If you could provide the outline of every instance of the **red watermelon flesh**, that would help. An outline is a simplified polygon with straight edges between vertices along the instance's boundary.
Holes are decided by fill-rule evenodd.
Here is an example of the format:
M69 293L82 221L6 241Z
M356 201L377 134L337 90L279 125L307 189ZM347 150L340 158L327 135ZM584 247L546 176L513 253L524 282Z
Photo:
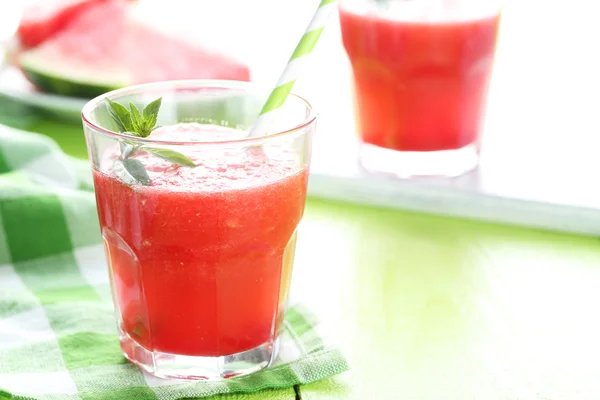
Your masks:
M105 1L106 0L41 0L28 5L25 9L17 31L17 35L22 46L26 48L35 47L66 27L75 18L92 5Z
M29 51L22 53L21 58L27 58L27 54L34 54L42 59L47 59L49 64L57 64L69 69L80 69L100 71L104 74L109 71L116 72L121 76L126 73L127 66L126 61L122 58L130 44L130 28L126 18L126 6L119 2L109 2L93 5L83 12L73 21L69 25L38 47Z
M145 83L164 80L191 79L226 79L247 81L251 79L248 67L224 55L204 49L181 40L175 39L145 26L136 25L131 27L129 33L133 47L125 52L129 66L129 70L134 72L132 76L133 83Z

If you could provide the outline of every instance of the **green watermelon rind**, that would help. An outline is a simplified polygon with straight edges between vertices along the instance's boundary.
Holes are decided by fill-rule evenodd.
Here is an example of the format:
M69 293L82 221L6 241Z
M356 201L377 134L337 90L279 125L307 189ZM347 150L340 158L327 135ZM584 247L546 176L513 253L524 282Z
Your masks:
M85 98L92 98L113 90L127 86L130 84L124 74L110 73L103 71L94 70L93 65L86 68L76 68L72 66L66 61L60 61L51 59L39 53L35 50L31 50L21 54L19 58L19 65L22 71L34 85L45 92L66 96Z

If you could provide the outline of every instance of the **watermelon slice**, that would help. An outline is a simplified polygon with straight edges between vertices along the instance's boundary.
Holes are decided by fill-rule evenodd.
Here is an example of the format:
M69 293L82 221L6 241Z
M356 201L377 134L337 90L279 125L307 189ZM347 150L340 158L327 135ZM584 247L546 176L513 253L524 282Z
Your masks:
M128 73L119 59L127 32L126 11L124 4L117 2L109 2L91 6L61 31L36 48L22 52L19 57L19 65L27 78L39 88L47 92L80 97L89 97L127 85L130 81ZM101 23L108 20L110 23Z
M41 90L64 95L83 97L92 97L114 89L134 84L181 79L208 79L251 80L248 67L232 59L169 36L133 21L127 14L127 6L121 2L100 2L89 7L65 28L36 48L20 53L19 64L25 75Z
M28 5L25 9L17 32L17 36L21 45L26 48L37 46L67 26L67 24L92 5L106 0L57 0L47 1L39 1Z

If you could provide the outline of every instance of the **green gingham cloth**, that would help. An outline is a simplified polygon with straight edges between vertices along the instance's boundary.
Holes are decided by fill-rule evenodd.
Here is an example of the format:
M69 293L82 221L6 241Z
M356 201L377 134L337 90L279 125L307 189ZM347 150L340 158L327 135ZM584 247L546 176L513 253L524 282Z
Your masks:
M0 126L0 398L57 400L82 399L166 399L195 398L227 393L251 393L265 389L285 388L322 379L344 371L349 367L338 349L328 343L320 332L318 322L307 310L298 306L290 308L287 314L279 358L273 366L254 374L219 382L189 382L158 379L146 374L125 360L119 347L106 267L97 218L90 170L86 162L69 158L47 137ZM247 395L239 394L235 399L243 399Z

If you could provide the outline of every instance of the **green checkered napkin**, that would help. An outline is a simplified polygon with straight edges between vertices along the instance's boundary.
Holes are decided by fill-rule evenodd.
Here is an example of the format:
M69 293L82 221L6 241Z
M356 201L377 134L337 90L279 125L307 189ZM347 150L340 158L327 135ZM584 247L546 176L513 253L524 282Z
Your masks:
M33 399L168 399L193 398L225 393L250 393L269 388L287 388L331 376L347 369L347 364L338 349L328 346L319 334L317 321L303 307L293 307L288 311L279 359L274 366L255 374L222 382L189 382L161 380L147 375L125 360L119 348L108 285L108 279L98 224L90 172L86 162L67 158L49 138L0 126L0 398ZM249 395L240 394L235 399L242 399Z

